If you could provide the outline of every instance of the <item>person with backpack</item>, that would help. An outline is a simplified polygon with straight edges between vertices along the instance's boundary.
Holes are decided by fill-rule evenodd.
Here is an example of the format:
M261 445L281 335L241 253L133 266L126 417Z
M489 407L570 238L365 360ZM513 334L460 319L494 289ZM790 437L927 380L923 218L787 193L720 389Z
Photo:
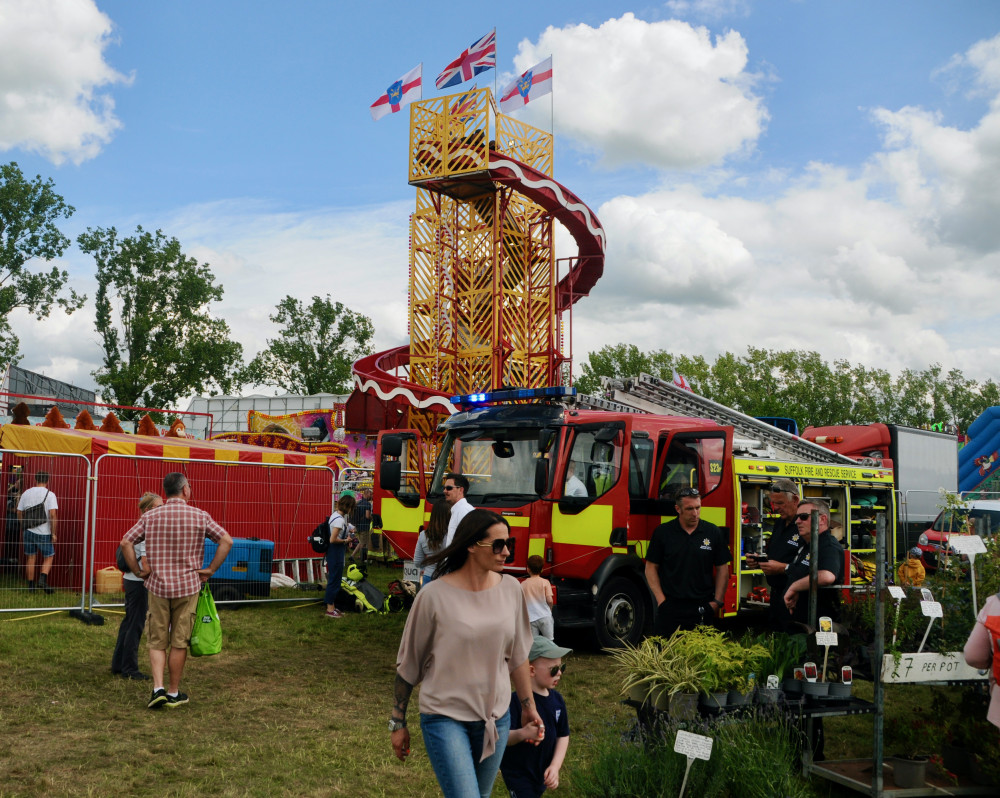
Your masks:
M356 505L356 500L353 493L341 495L337 502L336 510L329 518L330 535L329 544L326 553L328 580L325 595L326 617L333 619L341 618L343 614L335 607L335 599L340 590L345 562L347 545L354 527L348 520Z
M54 545L57 539L56 532L58 503L55 494L48 488L49 474L44 471L37 471L35 478L35 486L22 493L17 505L17 516L24 530L24 544L26 579L29 591L36 589L35 574L35 565L38 554L42 557L37 587L50 595L54 589L47 583L54 557Z

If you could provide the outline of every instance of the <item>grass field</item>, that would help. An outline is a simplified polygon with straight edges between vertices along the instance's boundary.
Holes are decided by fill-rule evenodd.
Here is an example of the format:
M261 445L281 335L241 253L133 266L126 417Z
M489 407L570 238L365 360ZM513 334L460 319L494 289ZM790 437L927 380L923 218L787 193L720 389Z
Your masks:
M416 695L411 702L412 757L404 766L391 755L386 724L390 708L395 656L406 615L350 615L338 621L324 618L319 593L307 593L301 602L223 610L224 652L214 657L188 660L182 689L190 695L190 704L173 710L147 711L149 683L123 681L111 675L109 665L120 616L109 612L104 626L87 626L63 613L34 616L0 614L0 796L333 796L430 796L439 794L419 734ZM572 730L570 750L557 796L571 796L606 728L625 728L635 715L621 704L609 661L586 634L559 642L576 648L560 688L568 704ZM828 751L839 756L871 756L870 719L851 718L827 722ZM380 589L400 572L374 565L370 578ZM844 795L825 783L814 785L818 796ZM147 671L145 640L140 651L140 665ZM493 796L504 795L499 778Z

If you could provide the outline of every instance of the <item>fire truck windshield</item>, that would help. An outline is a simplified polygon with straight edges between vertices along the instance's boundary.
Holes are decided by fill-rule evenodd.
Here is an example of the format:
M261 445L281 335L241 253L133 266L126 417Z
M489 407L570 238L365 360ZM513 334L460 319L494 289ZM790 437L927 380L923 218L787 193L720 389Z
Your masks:
M537 430L521 429L514 430L488 429L473 437L468 430L448 432L438 458L429 498L436 500L443 496L443 484L448 473L462 473L471 483L466 496L473 504L486 505L491 503L524 504L537 498L534 489L535 464L539 456Z

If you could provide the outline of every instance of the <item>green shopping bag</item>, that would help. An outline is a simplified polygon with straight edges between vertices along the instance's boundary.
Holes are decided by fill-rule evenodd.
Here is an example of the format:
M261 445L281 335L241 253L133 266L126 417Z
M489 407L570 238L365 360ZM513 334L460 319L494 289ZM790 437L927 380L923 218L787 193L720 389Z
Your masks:
M222 649L222 632L221 623L210 587L206 581L202 586L197 603L190 644L190 651L192 656L207 656L220 653Z

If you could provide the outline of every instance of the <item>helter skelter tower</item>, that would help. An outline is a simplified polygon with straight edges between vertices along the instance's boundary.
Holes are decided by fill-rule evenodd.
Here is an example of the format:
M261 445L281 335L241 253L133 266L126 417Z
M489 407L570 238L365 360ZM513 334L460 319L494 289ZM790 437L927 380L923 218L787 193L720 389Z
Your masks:
M596 217L576 196L552 179L553 135L497 112L490 90L482 89L411 104L408 181L418 190L410 230L409 321L410 345L359 360L354 366L356 390L348 405L348 426L355 430L412 427L432 449L439 418L454 410L447 397L505 387L544 387L566 383L564 312L589 291L603 271L604 233ZM558 267L553 245L553 221L566 225L580 249L567 268Z

